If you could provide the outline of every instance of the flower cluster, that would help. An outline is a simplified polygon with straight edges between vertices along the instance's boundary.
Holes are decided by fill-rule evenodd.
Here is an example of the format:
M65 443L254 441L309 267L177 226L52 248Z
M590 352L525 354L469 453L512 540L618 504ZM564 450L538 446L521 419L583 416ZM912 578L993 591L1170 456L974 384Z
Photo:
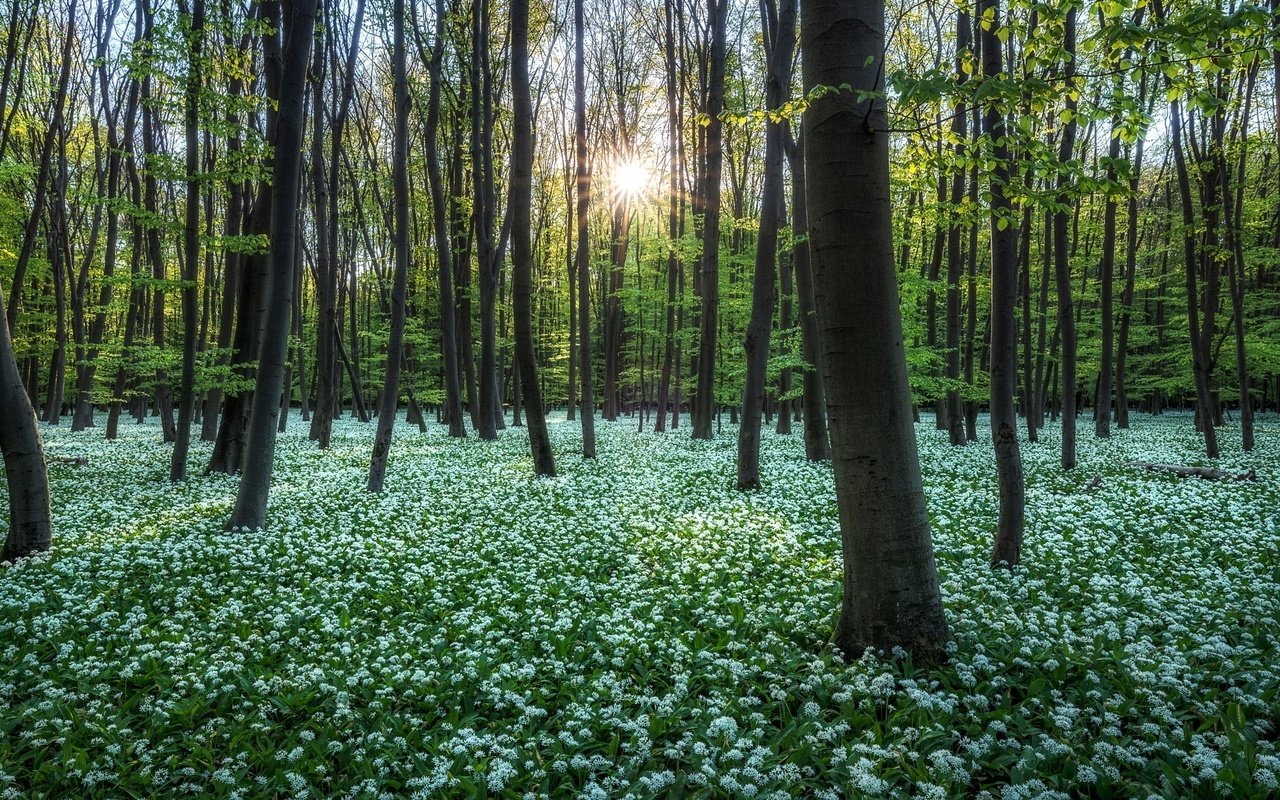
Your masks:
M576 424L551 423L562 477L534 479L523 430L510 428L495 442L449 440L442 429L398 428L384 494L363 492L373 429L345 419L335 425L332 449L318 452L295 417L279 443L267 531L224 533L237 479L215 475L167 484L167 454L156 425L125 426L121 440L45 427L49 455L85 457L88 465L52 464L55 552L0 571L0 796L292 798L474 797L867 797L1275 796L1280 774L1277 746L1280 620L1280 438L1266 415L1254 453L1226 452L1223 468L1258 472L1259 482L1209 482L1135 470L1128 460L1196 463L1198 446L1189 417L1167 414L1100 441L1080 439L1080 468L1062 474L1053 431L1022 447L1028 483L1025 565L1013 573L988 567L997 500L990 439L956 450L927 422L917 428L946 610L955 639L950 664L927 672L884 653L848 663L827 646L840 594L840 546L830 467L806 462L799 437L764 434L761 493L733 489L733 436L698 443L683 433L635 433L634 423L600 424L598 459L584 463Z

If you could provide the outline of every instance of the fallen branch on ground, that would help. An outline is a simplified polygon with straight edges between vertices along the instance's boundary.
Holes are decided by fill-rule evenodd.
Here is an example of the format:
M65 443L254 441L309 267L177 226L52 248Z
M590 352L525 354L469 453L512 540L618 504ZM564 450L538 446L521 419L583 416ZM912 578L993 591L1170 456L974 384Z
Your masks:
M1214 468L1132 461L1127 463L1131 466L1141 467L1150 471L1173 473L1179 477L1197 477L1207 480L1223 480L1256 481L1257 477L1256 472L1252 469L1244 473L1234 473Z

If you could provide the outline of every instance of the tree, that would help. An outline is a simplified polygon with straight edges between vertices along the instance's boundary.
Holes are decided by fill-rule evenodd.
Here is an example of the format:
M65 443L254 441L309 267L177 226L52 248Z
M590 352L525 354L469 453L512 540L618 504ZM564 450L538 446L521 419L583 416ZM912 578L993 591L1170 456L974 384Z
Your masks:
M591 178L588 167L586 136L585 65L584 50L585 29L584 18L584 0L574 0L574 89L576 208L577 230L575 260L577 275L578 346L581 389L580 406L584 458L594 458L596 454L594 423L595 406L592 367L590 296L590 256L588 236Z
M305 86L318 0L281 0L282 9L267 9L267 22L280 31L281 15L285 23L282 32L284 48L273 43L274 35L264 36L264 57L281 59L271 192L269 275L267 287L267 311L248 429L248 447L236 499L228 525L232 529L261 529L264 525L277 436L276 425L288 348L288 334L293 285L294 254L305 112Z
M964 266L961 243L963 227L958 211L964 198L965 172L958 164L954 169L950 191L951 215L947 236L946 333L946 376L951 383L946 395L946 412L949 440L952 446L964 446L967 442L964 427L964 410L959 386L961 375L961 346L962 328L960 287ZM970 14L962 7L956 14L956 64L955 77L959 93L969 77L965 67L972 41L972 28ZM953 152L958 162L963 158L965 149L964 137L967 127L967 109L963 93L955 103L951 132L955 140Z
M677 92L676 38L675 34L676 0L664 0L664 51L665 83L668 136L668 226L667 287L664 350L658 393L658 414L654 429L657 433L665 431L671 393L671 380L676 358L676 304L680 273L680 263L677 248L683 210L679 181L681 163L680 132Z
M431 193L441 321L441 343L444 366L446 419L451 437L466 438L465 422L462 412L456 317L454 310L452 279L453 259L451 239L448 228L448 209L438 149L438 131L441 114L442 65L443 61L447 12L444 0L435 0L436 19L435 36L430 56L427 60L430 81L427 116L424 134L428 177ZM415 3L411 6L417 34Z
M716 338L718 330L719 290L720 205L723 156L723 126L720 117L724 107L724 96L728 0L707 0L710 31L710 58L708 91L705 109L704 179L700 197L703 212L701 269L697 284L701 297L697 386L692 406L692 439L711 439L715 408Z
M984 107L984 133L990 139L994 164L991 174L991 324L990 415L999 488L1000 511L992 562L1016 568L1020 560L1025 496L1023 471L1016 429L1015 395L1017 380L1017 328L1015 310L1018 292L1017 245L1018 231L1010 197L1011 168L1005 117L997 99L990 99ZM982 48L983 79L994 82L1002 76L1002 47L998 36L1001 24L998 0L983 0L979 8L983 19Z
M1069 87L1064 113L1066 117L1059 144L1059 173L1057 181L1056 211L1053 218L1054 258L1058 307L1057 319L1061 342L1061 465L1064 470L1071 470L1076 466L1077 390L1077 341L1072 290L1068 225L1072 203L1069 190L1072 180L1068 170L1074 152L1077 121L1077 103L1073 89L1076 70L1076 9L1073 3L1067 10L1064 25L1064 51L1066 55L1064 78Z
M827 461L831 456L826 419L826 405L821 362L821 346L814 291L810 245L808 235L808 206L805 194L806 181L804 143L804 136L802 131L789 145L788 156L792 177L792 206L793 265L800 312L800 323L802 338L802 354L808 366L803 376L803 418L806 459L813 461Z
M405 323L406 287L410 256L410 237L408 159L409 90L406 64L405 25L405 0L394 0L392 17L393 33L394 132L393 145L393 206L394 226L393 235L395 264L391 296L391 321L387 352L386 368L367 488L369 492L382 492L398 404Z
M742 418L739 429L737 486L741 490L760 489L759 458L761 419L765 404L766 372L777 290L777 236L785 217L783 176L786 130L782 106L789 101L795 38L795 0L762 0L762 24L768 66L765 93L766 113L772 116L766 120L766 143L761 214L756 248L751 317L744 342L747 358Z
M844 590L834 644L854 657L867 648L903 647L920 664L944 659L949 632L942 608L915 439L894 264L889 183L888 127L884 107L884 6L882 0L805 0L801 8L803 89L813 99L805 113L807 186L810 246L825 368L825 383L844 563Z
M204 20L204 0L196 0L190 12L186 9L186 0L182 0L182 11L190 18L189 45L190 59L185 98L185 114L187 190L184 235L183 287L181 297L184 331L181 375L179 393L179 415L177 423L175 446L171 457L170 480L177 482L185 479L195 401L196 356L198 333L198 279L200 246L200 182L199 109L202 85L201 68Z
M533 157L532 105L530 95L528 61L529 0L511 0L511 74L514 108L510 199L513 209L513 229L512 233L514 325L520 386L526 407L527 426L536 475L555 476L556 470L546 423L545 410L538 374L532 323L532 265L531 216Z
M9 529L4 547L0 554L0 561L10 561L48 550L51 546L52 528L49 487L43 448L34 410L26 391L14 356L13 343L4 309L0 307L0 451L4 457L9 503Z

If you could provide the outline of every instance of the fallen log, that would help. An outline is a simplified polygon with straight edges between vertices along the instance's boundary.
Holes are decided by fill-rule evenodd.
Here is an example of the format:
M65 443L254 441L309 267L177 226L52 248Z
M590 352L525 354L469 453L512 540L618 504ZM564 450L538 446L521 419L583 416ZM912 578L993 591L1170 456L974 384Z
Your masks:
M77 466L84 466L88 465L88 458L84 457L50 457L45 460L50 463L67 464Z
M1131 466L1139 467L1151 471L1172 473L1181 478L1196 477L1207 480L1224 480L1253 481L1257 480L1256 472L1252 469L1244 473L1235 473L1215 468L1133 461L1127 463Z

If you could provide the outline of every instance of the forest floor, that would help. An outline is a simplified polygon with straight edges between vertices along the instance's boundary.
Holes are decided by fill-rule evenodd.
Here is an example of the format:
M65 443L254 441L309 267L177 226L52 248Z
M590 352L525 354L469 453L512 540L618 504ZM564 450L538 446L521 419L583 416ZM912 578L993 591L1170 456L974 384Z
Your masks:
M1263 416L1254 453L1241 454L1235 428L1223 429L1224 469L1257 472L1258 482L1214 482L1141 471L1126 461L1206 464L1188 416L1136 417L1133 428L1099 442L1081 417L1080 466L1070 475L1058 470L1056 430L1023 447L1028 489L1025 565L1014 574L987 566L997 502L989 430L971 447L953 450L928 419L917 428L946 610L956 642L949 665L929 672L868 657L845 665L827 646L841 587L837 527L830 467L805 463L800 436L764 435L761 493L734 491L735 436L729 427L712 443L635 431L634 420L599 425L599 459L583 464L577 427L556 411L551 428L562 477L533 481L525 431L509 428L496 443L449 440L443 427L398 426L384 495L364 493L373 427L342 421L329 452L316 451L295 413L280 443L268 532L223 534L237 479L213 475L170 486L158 424L124 425L120 441L44 427L49 457L85 457L88 464L52 464L55 553L0 570L0 797L828 797L1276 797L1280 780L1280 418ZM193 447L193 466L209 456L204 444Z

